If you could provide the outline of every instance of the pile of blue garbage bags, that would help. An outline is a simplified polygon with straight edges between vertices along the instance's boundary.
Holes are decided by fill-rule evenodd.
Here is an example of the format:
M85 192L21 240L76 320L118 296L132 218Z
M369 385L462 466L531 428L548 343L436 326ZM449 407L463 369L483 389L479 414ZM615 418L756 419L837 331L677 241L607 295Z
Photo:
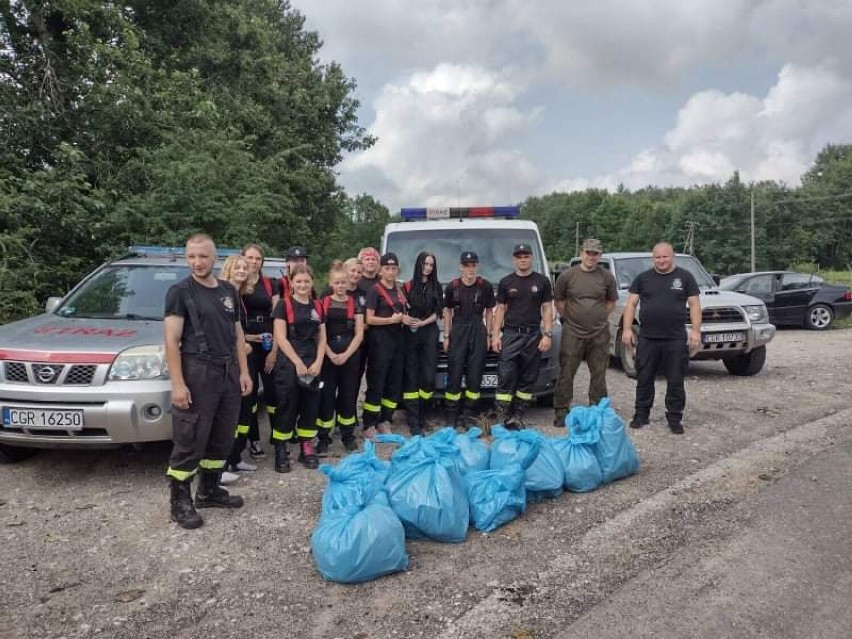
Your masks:
M363 452L346 456L337 466L323 465L318 469L328 477L319 520L311 538L312 555L323 578L339 583L359 583L409 568L404 538L454 543L465 541L470 526L484 532L492 531L522 515L528 503L560 496L564 490L583 493L637 472L640 463L623 421L605 397L597 406L573 408L566 418L566 437L549 438L530 428L513 432L498 424L491 428L492 442L489 448L477 427L460 434L449 426L427 437L406 438L400 435L379 435L376 441L400 445L388 462L377 457L373 442L366 441Z

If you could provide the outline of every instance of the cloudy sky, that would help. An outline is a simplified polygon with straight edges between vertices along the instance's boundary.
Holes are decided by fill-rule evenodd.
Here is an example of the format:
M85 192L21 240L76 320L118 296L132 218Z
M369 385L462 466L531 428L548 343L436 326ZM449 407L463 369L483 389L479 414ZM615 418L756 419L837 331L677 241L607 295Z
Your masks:
M370 193L394 211L403 206L501 205L519 202L531 195L576 189L681 185L725 181L737 169L744 180L778 180L794 186L825 143L852 143L852 2L845 0L364 0L293 0L293 6L306 17L306 27L323 38L322 60L338 60L347 75L357 80L361 124L379 139L372 149L348 156L338 170L349 194Z

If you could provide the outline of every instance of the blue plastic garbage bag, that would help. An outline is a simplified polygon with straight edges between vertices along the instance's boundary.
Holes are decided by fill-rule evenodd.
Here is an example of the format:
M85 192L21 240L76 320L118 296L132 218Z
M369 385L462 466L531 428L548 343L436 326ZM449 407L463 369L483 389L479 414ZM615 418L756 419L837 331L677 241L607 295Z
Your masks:
M587 408L579 406L571 409L566 419L568 430L567 436L552 439L552 444L560 458L564 468L564 487L571 492L586 492L594 490L603 483L602 470L595 454L595 445L600 437L598 411L591 411Z
M389 472L392 474L409 465L424 459L444 458L461 472L463 465L459 448L455 443L455 431L451 428L445 428L428 437L416 436L409 438L396 434L382 435L376 435L375 440L381 443L390 443L397 444L401 447L392 454Z
M627 434L624 421L611 406L609 398L603 398L595 408L599 413L600 437L595 447L595 453L601 468L604 483L608 483L628 476L637 472L639 467L639 460L634 445Z
M460 542L465 540L469 523L469 504L461 475L454 461L446 457L434 456L423 458L391 471L387 477L385 488L392 508L402 522L407 537L418 539L424 538L444 542Z
M362 506L370 502L383 485L390 466L389 462L379 459L376 454L374 445L369 441L364 441L364 452L348 455L335 466L324 464L319 467L319 471L326 475L329 480L322 498L322 515L329 514L352 505Z
M454 444L459 448L463 474L464 473L489 469L490 453L488 446L481 438L482 428L475 427L463 433L456 433L454 439Z
M539 432L529 429L510 431L499 425L492 427L491 432L494 439L491 450L490 469L502 468L511 463L519 463L525 470L525 484L528 501L538 501L542 499L561 495L563 491L564 473L563 465L549 440Z
M385 492L379 491L368 504L360 506L353 505L322 516L311 537L312 554L318 570L326 580L342 583L358 583L408 569L409 561L405 548L405 536L403 527L399 519L390 507Z
M522 467L516 463L509 463L501 469L470 471L464 478L470 505L470 515L473 526L480 531L489 532L513 520L523 513L526 507L525 473Z

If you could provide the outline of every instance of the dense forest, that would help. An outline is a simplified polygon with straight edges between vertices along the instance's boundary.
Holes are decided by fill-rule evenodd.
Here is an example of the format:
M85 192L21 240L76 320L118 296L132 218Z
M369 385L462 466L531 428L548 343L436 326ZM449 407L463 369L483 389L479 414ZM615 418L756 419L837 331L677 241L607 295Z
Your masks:
M129 0L112 4L96 0L0 1L0 323L39 311L48 295L65 292L89 270L132 244L180 245L190 233L205 229L222 245L235 246L258 240L274 254L295 243L309 246L316 265L352 253L354 247L376 243L390 215L386 207L369 195L347 195L337 182L335 169L345 154L368 148L376 141L358 124L354 81L337 65L317 62L322 42L286 0ZM849 268L852 227L852 146L827 146L796 188L770 182L745 184L735 175L725 184L682 189L648 188L637 192L592 190L528 198L522 215L539 222L550 260L574 256L577 239L597 235L608 250L647 249L662 238L699 255L714 272L729 273L750 268L750 206L754 197L757 268L782 267L794 262L812 262L824 267Z

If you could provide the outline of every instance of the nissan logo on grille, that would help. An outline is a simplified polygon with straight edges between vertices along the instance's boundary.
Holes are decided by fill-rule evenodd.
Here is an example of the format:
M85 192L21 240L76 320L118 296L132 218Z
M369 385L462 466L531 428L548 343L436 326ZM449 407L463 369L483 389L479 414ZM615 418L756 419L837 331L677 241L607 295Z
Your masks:
M52 383L58 376L61 371L61 367L54 367L47 365L41 366L35 371L37 379L42 383L47 384Z

